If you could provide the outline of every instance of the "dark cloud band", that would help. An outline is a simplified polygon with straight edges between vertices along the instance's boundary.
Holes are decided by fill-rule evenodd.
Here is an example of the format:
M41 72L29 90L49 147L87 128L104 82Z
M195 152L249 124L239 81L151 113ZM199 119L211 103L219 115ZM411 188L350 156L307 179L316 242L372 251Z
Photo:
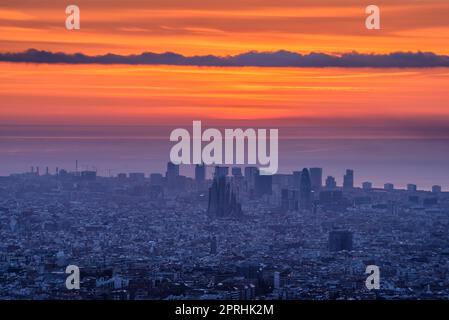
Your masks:
M91 56L80 53L73 54L59 53L30 49L24 52L10 53L0 53L0 61L7 62L42 63L85 64L115 64L138 65L174 65L197 66L220 66L224 67L241 66L280 67L347 67L403 68L449 67L449 56L436 54L431 52L397 52L386 54L365 54L354 52L337 55L318 53L301 54L287 51L265 52L249 52L232 56L221 57L212 55L194 56L186 56L169 52L159 54L148 52L137 55L122 55L110 54Z

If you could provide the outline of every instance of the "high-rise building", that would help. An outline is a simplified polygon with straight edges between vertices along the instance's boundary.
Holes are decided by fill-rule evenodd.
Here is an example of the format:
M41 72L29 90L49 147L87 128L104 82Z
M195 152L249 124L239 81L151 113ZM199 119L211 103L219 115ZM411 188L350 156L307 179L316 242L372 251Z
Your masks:
M272 193L272 175L257 175L255 180L255 192L257 197L261 197L265 195L271 195Z
M276 289L280 289L280 272L276 271L274 272L273 281L273 288Z
M335 178L332 176L328 176L326 179L325 185L326 189L335 189L337 186Z
M226 182L226 177L216 177L213 181L212 185L209 189L209 194L208 213L213 216L217 217L238 216L242 215L241 204L237 202L237 196L230 184Z
M344 174L343 184L343 188L350 189L354 188L354 171L351 169L347 169L346 172L345 176Z
M287 211L297 211L299 208L299 191L295 190L283 189L281 191L281 206L282 210Z
M322 177L323 169L321 168L310 168L310 176L312 187L312 188L314 191L318 191L321 189L322 185Z
M407 184L407 191L412 192L416 192L417 190L417 185L415 184Z
M253 194L255 190L256 178L258 175L259 177L259 169L256 167L245 167L244 172L245 176L245 180L247 184L246 190L247 188L248 193Z
M177 165L171 162L168 162L167 165L166 177L167 181L167 185L169 188L173 188L177 186L177 179L179 176L179 165Z
M216 166L215 168L214 177L218 178L221 177L227 177L229 173L229 167L221 166Z
M195 181L198 183L202 183L205 181L206 177L206 166L203 164L197 164L195 167Z
M312 186L308 168L304 168L301 173L301 179L299 197L299 203L300 209L305 210L310 210L312 206Z
M232 170L232 176L237 177L241 177L242 175L242 171L240 167L233 167Z
M217 254L217 238L218 237L214 236L210 238L210 254L213 255Z
M362 189L368 191L366 190L371 190L372 188L372 183L370 182L363 182L362 185Z
M394 189L394 185L391 183L385 183L384 186L384 190L391 191L395 190Z
M171 162L168 162L167 165L166 178L170 178L174 177L179 176L179 165L177 165Z
M127 174L125 173L119 173L117 176L118 179L121 180L126 180L127 178Z
M331 251L341 251L345 250L348 251L352 251L353 249L353 233L349 231L331 231L329 234L329 240L328 244L330 252Z
M432 193L441 193L442 189L441 186L437 185L433 185L435 186L432 186Z

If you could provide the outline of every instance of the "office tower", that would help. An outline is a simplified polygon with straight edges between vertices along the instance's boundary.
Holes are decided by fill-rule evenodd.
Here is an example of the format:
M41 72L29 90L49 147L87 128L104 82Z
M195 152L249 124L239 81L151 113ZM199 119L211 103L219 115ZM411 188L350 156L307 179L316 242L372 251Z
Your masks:
M179 176L179 165L177 165L171 162L168 162L167 165L166 178L169 178Z
M344 174L343 184L343 188L350 189L352 189L354 186L354 171L350 169L347 169L346 172L345 176Z
M204 182L206 178L206 166L203 164L197 164L195 167L195 181L198 183L204 183Z
M136 172L132 172L134 173L129 173L129 177L131 181L136 182L143 182L145 179L145 175L144 173Z
M308 168L304 168L301 173L301 179L299 197L300 195L299 203L300 209L305 210L309 210L311 209L312 201L312 188L311 181Z
M254 180L256 176L259 175L259 169L256 167L245 167L244 171L246 179L249 179L254 178Z
M300 190L301 178L301 171L293 171L293 188L297 190Z
M273 281L273 285L274 289L280 289L280 272L276 271L274 273Z
M329 243L328 241L329 251L335 251L333 252L346 250L347 251L352 251L353 247L353 233L349 231L331 231L329 234Z
M217 254L217 238L218 237L214 236L210 238L210 254L213 255Z
M248 185L247 187L248 191L250 190L254 190L255 188L256 177L259 176L259 169L256 167L245 167L244 171L245 175L245 180L246 180Z
M173 188L176 187L177 183L177 179L179 176L179 165L177 165L171 162L168 162L167 165L166 177L167 181L167 185L169 188Z
M389 191L393 191L394 189L394 185L391 183L388 183L384 184L384 189Z
M272 193L272 176L270 175L257 175L255 181L255 192L257 197L261 197L265 195L271 195Z
M37 166L36 171L36 175L39 176L40 175L40 171L39 166Z
M237 177L241 177L242 175L242 171L240 167L233 167L232 170L232 176Z
M230 184L226 182L226 177L216 177L213 181L212 185L209 189L209 195L208 212L209 214L217 217L238 216L242 215L241 205L237 201L237 195L232 189Z
M333 176L329 176L326 178L325 187L328 189L335 189L337 186L335 178Z
M362 185L362 189L367 191L372 189L372 183L370 182L363 182Z
M49 168L47 165L46 170L46 176L50 175L49 174Z
M407 191L412 192L416 192L417 190L417 185L415 184L407 184Z
M441 193L442 189L441 186L437 185L433 185L435 186L432 186L432 193Z
M164 181L163 178L162 174L158 173L153 173L151 174L150 175L150 184L153 186L162 186Z
M314 191L318 191L321 189L322 185L322 175L323 169L321 168L310 168L310 176L312 188Z
M117 176L118 179L121 180L126 180L127 178L127 174L125 173L119 173Z
M215 167L214 178L227 177L229 173L229 167L223 167L217 166Z
M282 210L287 211L297 211L299 208L299 192L296 190L282 189L281 192L281 206Z

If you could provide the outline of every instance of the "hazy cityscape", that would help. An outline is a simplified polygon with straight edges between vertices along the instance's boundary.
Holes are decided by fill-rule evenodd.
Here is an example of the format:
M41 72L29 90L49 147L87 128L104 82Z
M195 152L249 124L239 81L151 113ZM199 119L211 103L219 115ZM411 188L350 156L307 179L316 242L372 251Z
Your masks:
M354 186L355 171L349 169L342 173L343 185L336 185L340 180L326 174L326 168L300 168L290 174L260 175L257 167L209 167L196 165L193 178L180 175L179 166L169 162L165 173L125 173L102 177L95 171L77 169L71 170L31 167L28 172L0 177L0 299L125 299L135 300L248 299L447 299L449 295L449 194L436 185L430 190L421 190L412 182L405 190L396 188L393 181L386 181L383 188L374 188L370 181ZM80 290L68 290L65 286L67 265L76 265L81 269ZM380 270L380 290L368 290L365 285L367 265L377 265Z

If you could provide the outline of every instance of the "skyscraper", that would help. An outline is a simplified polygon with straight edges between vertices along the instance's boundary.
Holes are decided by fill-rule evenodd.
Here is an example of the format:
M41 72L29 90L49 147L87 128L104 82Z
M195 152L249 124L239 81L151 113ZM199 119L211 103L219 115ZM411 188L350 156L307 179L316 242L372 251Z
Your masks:
M372 188L372 183L370 182L363 182L362 185L362 189L365 190L371 190Z
M352 232L348 231L331 231L329 234L329 241L328 245L330 251L335 251L333 252L345 250L350 251L353 249L353 236Z
M221 167L216 165L214 175L215 178L224 177L228 176L229 172L229 167L224 167L226 166Z
M210 254L213 255L217 254L217 238L218 237L214 236L210 238Z
M258 175L256 176L255 187L256 197L261 197L265 195L271 195L272 193L272 176L270 175Z
M299 201L300 209L305 210L309 210L311 209L312 201L312 186L308 168L304 168L301 173L300 193L300 197Z
M281 206L282 210L287 211L297 211L299 208L299 202L298 197L299 191L295 190L283 189L281 191Z
M167 184L169 188L171 188L176 187L177 179L179 176L179 165L177 165L171 162L168 162L167 165L167 169L166 174Z
M344 174L343 184L343 188L350 189L354 188L354 171L351 169L347 169L346 172L345 176Z
M242 175L242 171L240 167L233 167L232 170L232 176L237 177L243 176Z
M209 189L209 194L208 213L213 216L218 217L239 216L242 214L241 205L237 201L237 195L232 189L230 184L226 182L226 177L215 177L213 181L212 185Z
M177 165L171 162L168 162L167 165L166 177L169 178L179 176L179 165Z
M253 190L255 189L256 177L259 176L259 171L257 167L245 167L244 171L246 180L248 185L247 186L248 191Z
M415 184L407 184L407 191L412 192L416 192L417 190L417 185Z
M335 189L337 186L335 178L332 176L328 176L326 179L325 185L326 189Z
M394 189L394 185L391 183L385 183L384 185L384 189L389 191L393 191Z
M206 178L206 166L203 164L197 164L195 167L195 181L199 184L204 182Z
M310 176L312 187L312 188L314 191L318 191L321 189L322 185L322 175L323 169L321 168L310 168Z

